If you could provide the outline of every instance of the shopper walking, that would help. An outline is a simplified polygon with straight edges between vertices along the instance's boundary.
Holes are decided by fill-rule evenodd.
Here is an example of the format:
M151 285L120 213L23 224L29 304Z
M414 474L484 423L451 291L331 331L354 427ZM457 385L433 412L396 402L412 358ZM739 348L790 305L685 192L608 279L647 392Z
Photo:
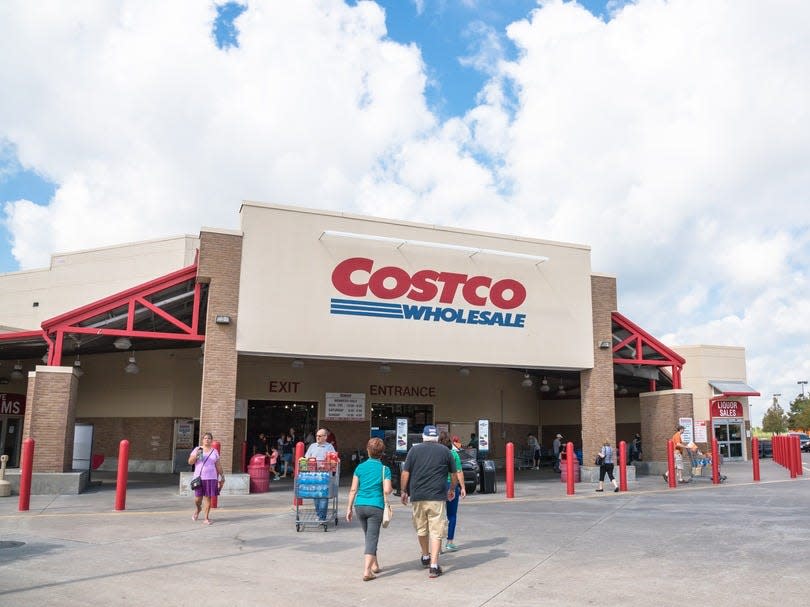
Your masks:
M447 523L448 521L445 548L446 551L451 552L457 551L458 547L455 543L455 535L460 499L466 497L466 491L461 461L455 444L460 442L459 437L455 436L451 440L448 434L444 431L440 433L439 442L451 450L457 470L456 474L457 482L454 493L454 499L446 501ZM448 491L451 484L451 475L448 473L447 482Z
M604 488L603 483L606 474L614 487L614 492L618 492L619 488L613 474L614 466L614 450L611 448L609 439L606 439L597 457L600 463L599 478L599 484L596 490L598 492L603 492Z
M380 461L385 449L383 440L375 437L369 440L366 447L368 458L355 469L347 503L346 520L351 523L354 508L364 533L365 540L363 581L372 581L380 571L380 567L377 554L379 537L386 496L392 493L391 470Z
M423 430L423 442L412 447L405 460L401 476L401 501L406 506L410 500L413 504L413 521L421 551L421 565L429 570L429 578L435 578L443 574L438 562L446 521L446 501L453 499L457 482L455 461L448 449L438 443L438 432L435 426L426 425ZM447 489L447 474L452 475L449 490Z
M529 433L527 436L527 445L528 449L531 454L533 462L533 469L539 469L541 454L541 446L537 438L533 434Z
M553 449L554 461L554 471L558 473L560 472L560 461L561 443L563 436L558 433L555 438L552 444Z
M682 432L685 426L678 425L671 439L674 446L674 460L676 472L676 478L678 483L684 483L683 472L683 450L687 446L683 443ZM663 474L664 480L668 482L668 471Z
M201 477L202 485L195 489L195 511L192 517L192 521L197 521L202 510L204 514L204 524L209 525L213 524L209 516L211 505L211 498L219 495L225 480L220 461L219 453L212 447L213 435L209 431L203 434L202 444L192 451L187 462L194 467L193 477Z

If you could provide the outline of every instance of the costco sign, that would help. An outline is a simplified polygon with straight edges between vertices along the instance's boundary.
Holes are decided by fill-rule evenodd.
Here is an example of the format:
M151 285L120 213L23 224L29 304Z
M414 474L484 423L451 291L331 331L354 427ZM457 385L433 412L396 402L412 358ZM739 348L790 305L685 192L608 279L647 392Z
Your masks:
M520 281L510 278L501 278L425 269L411 273L397 266L374 267L374 260L356 256L338 263L333 270L331 279L335 289L344 296L358 299L331 298L330 314L376 317L521 328L525 326L526 315L512 311L523 305L527 296L526 288ZM457 298L463 301L463 308L456 305ZM403 298L406 302L388 303ZM363 299L370 295L377 299ZM470 309L465 306L471 306L480 309ZM418 305L435 303L440 305Z

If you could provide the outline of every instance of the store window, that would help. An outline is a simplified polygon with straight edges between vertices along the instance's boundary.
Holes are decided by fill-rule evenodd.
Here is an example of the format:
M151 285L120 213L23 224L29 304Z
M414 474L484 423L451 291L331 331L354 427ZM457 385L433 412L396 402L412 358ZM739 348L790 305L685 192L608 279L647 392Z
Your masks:
M371 420L372 434L384 438L386 433L394 433L396 429L396 418L407 418L409 433L421 433L425 425L433 424L433 405L425 404L395 404L371 403Z

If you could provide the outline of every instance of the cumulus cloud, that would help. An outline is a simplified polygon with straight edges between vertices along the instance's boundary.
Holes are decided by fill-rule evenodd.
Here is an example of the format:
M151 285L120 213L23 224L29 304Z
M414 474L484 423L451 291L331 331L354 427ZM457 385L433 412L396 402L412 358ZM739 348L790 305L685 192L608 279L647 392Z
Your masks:
M489 76L472 111L441 121L425 102L428 69L417 46L388 38L384 11L373 2L249 2L237 20L238 46L219 50L211 35L215 3L110 2L51 3L5 2L0 5L0 157L13 145L18 163L57 184L56 194L44 207L27 201L0 201L21 267L44 266L50 252L199 230L200 225L236 226L238 201L251 198L591 244L594 270L618 275L621 311L670 343L741 344L748 349L750 381L765 394L753 416L763 411L770 392L791 393L797 379L809 379L808 294L810 155L810 40L801 24L810 21L810 5L802 0L745 4L727 0L619 0L608 3L609 18L596 18L575 2L547 1L500 33L472 20L467 30L478 35L479 52L461 59ZM506 35L519 53L506 61L496 34Z

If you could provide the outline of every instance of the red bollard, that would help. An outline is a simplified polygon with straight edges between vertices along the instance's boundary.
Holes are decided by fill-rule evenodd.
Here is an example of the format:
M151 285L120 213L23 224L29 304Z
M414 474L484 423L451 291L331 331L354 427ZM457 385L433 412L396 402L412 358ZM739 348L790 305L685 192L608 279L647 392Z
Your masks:
M125 509L126 495L128 475L129 441L125 439L120 441L119 450L116 488L115 507L115 511L121 511Z
M297 478L299 470L299 461L304 455L304 443L299 441L295 446L294 463L294 483ZM295 492L294 490L293 505L295 506L299 506L303 503L302 499L295 497Z
M626 455L627 445L625 441L620 441L619 446L619 458L620 462L619 467L619 487L621 492L627 492L627 472Z
M675 466L674 459L674 444L672 440L667 440L667 466L668 484L669 488L675 488L676 486Z
M514 445L511 441L506 444L506 495L507 499L514 498Z
M752 458L753 480L756 481L760 481L759 451L759 441L757 437L752 437Z
M798 476L803 476L803 469L801 451L801 444L800 440L798 436L794 436L796 453L796 471Z
M567 495L574 495L575 491L574 466L574 448L572 442L568 442L566 445L566 471L567 477L566 481L567 491Z
M33 459L35 443L33 438L28 438L23 441L20 476L18 511L28 511L30 506L30 496L32 480Z
M720 484L719 471L719 449L717 440L714 438L712 438L711 446L712 458L712 484Z
M212 441L212 448L216 450L218 455L221 455L221 443L218 441ZM218 508L218 496L215 495L211 497L211 508Z
M787 439L790 469L790 478L797 478L799 465L801 460L800 455L800 450L798 437L794 436L789 436Z

